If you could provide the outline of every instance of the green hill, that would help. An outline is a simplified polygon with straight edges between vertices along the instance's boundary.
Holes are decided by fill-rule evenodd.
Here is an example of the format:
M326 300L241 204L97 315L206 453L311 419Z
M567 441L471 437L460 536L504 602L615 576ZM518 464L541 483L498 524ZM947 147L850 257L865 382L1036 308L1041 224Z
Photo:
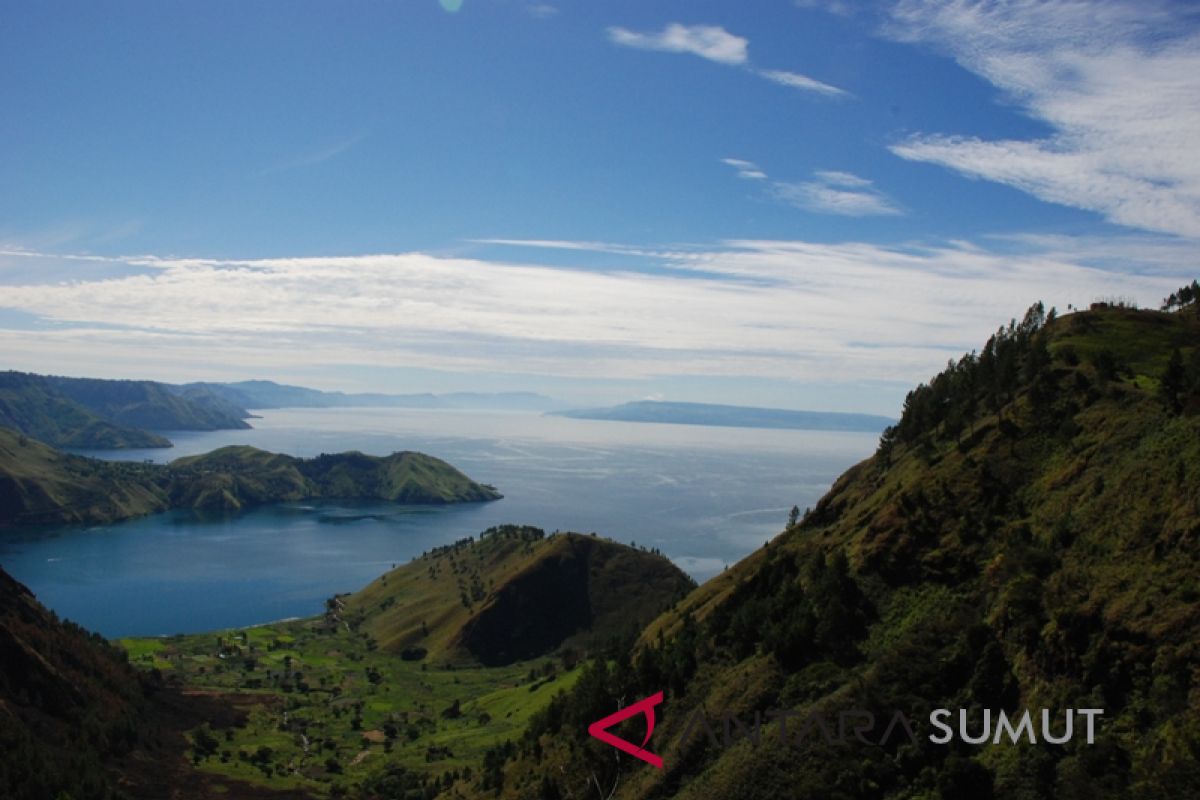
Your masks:
M536 657L565 646L583 650L614 639L630 641L657 613L692 588L692 581L666 558L595 537L570 533L545 536L539 528L505 526L485 531L479 538L436 550L385 575L346 600L346 612L360 620L363 628L384 648L397 651L419 647L435 659L469 659L487 665L501 665Z
M220 395L201 386L177 387L150 381L111 380L72 378L7 371L0 373L0 426L11 428L57 447L99 449L170 447L171 441L149 430L192 430L247 429L248 412Z
M270 502L316 499L367 499L409 504L436 505L461 502L478 502L498 499L502 496L492 487L476 483L449 464L439 459L417 452L399 452L381 458L357 452L319 455L311 460L271 453L247 446L228 446L203 455L175 459L167 468L170 480L168 491L174 505L201 509L232 510Z
M120 425L153 430L195 430L246 429L250 427L245 421L247 411L212 393L195 390L186 393L183 388L151 381L133 380L113 380L46 376L47 383L68 398L90 409L102 417Z
M180 458L166 465L103 461L61 453L20 433L0 428L0 524L106 523L173 508L185 508L231 512L266 503L315 499L370 499L409 504L438 504L494 500L502 497L493 487L477 484L446 462L420 453L404 452L378 458L355 452L304 459L270 453L246 446L225 447L204 455Z
M40 376L11 372L0 372L0 426L13 429L57 447L114 449L129 448L170 447L171 443L162 436L114 423L61 393L46 379Z
M476 797L568 797L615 786L617 798L1173 798L1200 794L1200 672L1200 320L1192 308L1170 313L1103 307L1057 319L1037 308L909 395L901 421L884 433L876 455L850 469L798 524L695 592L646 628L635 652L592 664L572 690L532 723L517 747L495 751L474 778L454 790ZM1104 708L1094 745L1078 733L1068 744L932 744L928 713L933 708L969 709L977 732L982 708L1016 715L1023 709L1051 709L1061 734L1063 709ZM651 746L666 762L661 771L624 757L586 735L586 726L620 705L662 690L667 696ZM839 712L866 708L886 721L897 709L916 722L916 743L899 734L882 743L884 722L860 740L838 741ZM723 711L752 726L756 710L795 712L790 745L781 743L780 723L764 721L759 745L722 728ZM695 708L705 709L716 735L682 735ZM828 743L815 721L799 743L795 734L814 713L834 729ZM640 718L621 731L635 742L645 733Z
M163 467L122 462L107 462L60 452L23 434L0 427L0 525L80 522L97 523L135 517L167 509L171 505L162 485Z

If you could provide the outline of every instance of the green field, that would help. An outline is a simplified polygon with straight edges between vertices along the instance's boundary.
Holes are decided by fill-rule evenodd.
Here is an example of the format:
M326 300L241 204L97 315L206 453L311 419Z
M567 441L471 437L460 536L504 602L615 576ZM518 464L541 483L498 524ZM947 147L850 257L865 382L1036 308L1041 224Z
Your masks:
M274 788L301 788L320 796L354 785L395 765L439 779L478 765L487 749L519 735L529 718L558 692L572 687L581 670L559 659L543 658L501 667L456 667L404 660L395 654L377 649L369 635L316 619L219 632L161 638L121 639L132 663L147 670L156 668L191 692L230 693L247 712L244 726L214 731L203 725L192 732L193 760L200 769Z

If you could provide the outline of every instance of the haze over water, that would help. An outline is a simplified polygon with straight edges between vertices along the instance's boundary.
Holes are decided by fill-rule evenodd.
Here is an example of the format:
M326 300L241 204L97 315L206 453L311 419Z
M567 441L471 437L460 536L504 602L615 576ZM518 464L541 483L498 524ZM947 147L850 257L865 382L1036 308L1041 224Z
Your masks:
M877 434L725 428L577 420L528 413L397 409L286 409L260 412L252 430L170 434L174 449L91 452L106 458L165 461L231 444L244 444L304 457L353 449L380 456L398 450L417 450L445 459L479 482L494 484L506 497L498 502L430 508L379 504L291 504L258 508L236 516L201 519L191 512L175 511L107 526L9 529L0 534L0 563L57 613L108 636L151 635L235 627L321 612L326 597L355 589L429 549L507 522L592 533L661 550L700 582L744 556L782 529L791 505L811 506L842 471L874 450Z

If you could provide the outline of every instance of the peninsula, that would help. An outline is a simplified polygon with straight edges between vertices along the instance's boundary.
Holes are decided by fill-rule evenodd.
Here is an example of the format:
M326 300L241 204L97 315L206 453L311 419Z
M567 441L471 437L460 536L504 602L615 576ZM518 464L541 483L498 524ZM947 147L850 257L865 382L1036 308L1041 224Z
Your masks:
M367 499L409 504L443 504L494 500L502 497L492 486L476 483L447 462L421 453L405 451L381 457L355 452L321 455L307 460L246 446L227 446L206 454L177 459L167 464L110 462L64 453L16 431L0 427L0 524L108 523L174 508L232 512L267 503L322 499Z

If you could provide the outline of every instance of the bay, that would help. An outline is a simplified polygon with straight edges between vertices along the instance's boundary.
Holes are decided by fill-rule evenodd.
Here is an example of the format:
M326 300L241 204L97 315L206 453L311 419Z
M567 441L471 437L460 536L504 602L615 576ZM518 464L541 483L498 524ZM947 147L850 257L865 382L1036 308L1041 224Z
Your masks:
M781 530L791 505L812 506L841 472L873 451L879 437L865 433L767 430L566 419L522 412L404 409L284 409L260 411L252 430L169 433L174 449L88 452L102 458L164 461L230 444L244 444L303 457L352 449L380 456L398 450L417 450L447 460L477 481L494 484L506 497L497 502L432 508L373 503L281 504L217 519L179 510L112 525L10 528L0 533L0 564L59 614L107 636L154 635L235 627L319 613L329 595L358 589L385 571L432 548L507 522L598 534L661 551L700 582L744 556Z

